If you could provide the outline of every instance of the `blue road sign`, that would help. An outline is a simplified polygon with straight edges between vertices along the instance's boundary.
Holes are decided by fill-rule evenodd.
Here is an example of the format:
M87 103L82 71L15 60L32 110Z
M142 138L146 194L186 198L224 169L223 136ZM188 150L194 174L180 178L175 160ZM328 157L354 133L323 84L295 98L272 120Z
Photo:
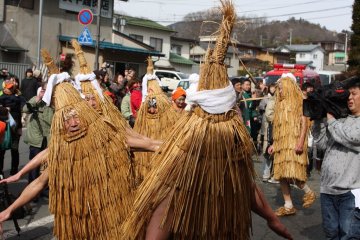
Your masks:
M78 40L79 44L84 45L91 45L93 44L93 40L92 39L91 34L88 28L85 26L83 30L78 38Z

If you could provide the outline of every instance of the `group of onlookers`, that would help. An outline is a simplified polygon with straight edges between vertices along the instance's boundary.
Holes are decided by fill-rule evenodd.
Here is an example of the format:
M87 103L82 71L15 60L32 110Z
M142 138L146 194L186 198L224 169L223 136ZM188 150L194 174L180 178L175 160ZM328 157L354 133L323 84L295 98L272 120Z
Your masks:
M46 106L42 99L46 89L47 84L42 82L42 76L39 70L26 69L25 76L20 83L18 78L12 74L5 68L1 69L0 84L1 91L0 102L1 121L7 126L1 133L2 139L2 143L0 151L0 170L2 175L3 173L5 151L11 150L11 166L10 175L14 175L18 172L19 164L19 142L23 133L21 128L27 127L24 137L24 142L29 145L29 159L33 158L40 152L47 147L48 140L53 113L52 109ZM28 177L29 183L38 177L40 173L39 168L31 172Z
M309 127L307 143L308 154L307 177L311 176L314 163L312 159L316 159L316 166L321 173L320 196L323 228L327 239L360 239L360 133L360 77L353 77L343 82L349 92L349 97L347 102L349 113L348 117L336 119L329 111L326 118L322 120L307 121ZM247 79L241 82L237 80L232 81L238 97L238 105L242 113L243 120L254 142L262 140L263 144L262 149L265 159L264 164L263 181L278 182L271 179L273 159L272 151L268 151L269 147L273 145L272 124L274 117L274 92L279 90L279 86L274 84L266 86L262 83L251 91L251 81ZM310 83L304 83L301 87L304 100L317 89ZM292 204L288 209L285 196L285 204L280 214L276 212L278 216L294 215L296 211ZM313 191L306 185L303 190L308 192ZM314 196L307 200L304 195L304 201L313 202ZM261 120L260 129L258 124ZM258 132L258 137L254 134Z
M105 93L112 97L114 103L118 108L121 112L124 117L129 123L133 128L139 110L142 103L142 80L138 77L136 71L132 68L124 70L124 74L120 73L115 74L115 76L111 82L108 77L109 75L105 69L94 71L97 76L98 76L99 82ZM173 101L173 106L176 111L179 112L183 111L186 105L185 102L186 93L184 89L178 87L172 94L171 100ZM156 106L149 106L149 112L156 113Z

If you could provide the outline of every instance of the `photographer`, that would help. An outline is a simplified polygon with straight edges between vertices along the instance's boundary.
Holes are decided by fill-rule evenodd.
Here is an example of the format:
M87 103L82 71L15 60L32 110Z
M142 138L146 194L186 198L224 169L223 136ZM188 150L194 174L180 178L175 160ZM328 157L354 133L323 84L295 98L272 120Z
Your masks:
M46 148L49 141L49 137L51 124L54 110L46 105L47 104L41 100L45 92L48 83L42 83L41 87L37 90L37 95L31 98L26 104L23 108L23 112L32 114L30 118L27 126L27 130L25 135L24 142L29 145L29 160L33 159L36 155ZM29 183L31 182L39 176L40 171L39 167L29 173L28 179Z
M354 196L351 190L360 188L360 77L355 77L346 81L346 86L350 94L348 98L347 105L351 114L344 118L335 119L332 113L327 113L327 118L325 123L320 120L316 120L314 125L313 132L314 140L318 147L325 150L325 154L321 171L321 186L320 190L323 227L327 239L356 239L349 236L351 217L355 212L355 205ZM358 217L356 221L360 221Z

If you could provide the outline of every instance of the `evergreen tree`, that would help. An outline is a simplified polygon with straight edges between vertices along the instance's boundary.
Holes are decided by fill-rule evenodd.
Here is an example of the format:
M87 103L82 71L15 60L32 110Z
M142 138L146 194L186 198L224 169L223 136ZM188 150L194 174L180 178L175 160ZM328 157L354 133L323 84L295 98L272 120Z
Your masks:
M353 21L351 29L352 29L353 33L351 37L351 43L350 41L351 46L351 50L350 50L348 62L349 66L349 71L355 72L356 74L360 74L360 0L355 0L353 6L353 13L352 17Z

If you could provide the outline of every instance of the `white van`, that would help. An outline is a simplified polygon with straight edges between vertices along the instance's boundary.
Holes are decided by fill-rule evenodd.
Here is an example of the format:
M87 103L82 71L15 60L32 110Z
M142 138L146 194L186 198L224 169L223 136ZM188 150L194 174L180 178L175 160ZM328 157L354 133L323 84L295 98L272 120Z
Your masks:
M180 80L189 78L189 75L181 72L166 70L154 70L154 74L159 78L161 82L163 87L169 87L167 88L171 91L176 89L177 88L180 81Z
M317 71L318 75L319 74L322 86L323 85L327 85L331 83L336 80L336 75L339 75L343 73L336 71Z

